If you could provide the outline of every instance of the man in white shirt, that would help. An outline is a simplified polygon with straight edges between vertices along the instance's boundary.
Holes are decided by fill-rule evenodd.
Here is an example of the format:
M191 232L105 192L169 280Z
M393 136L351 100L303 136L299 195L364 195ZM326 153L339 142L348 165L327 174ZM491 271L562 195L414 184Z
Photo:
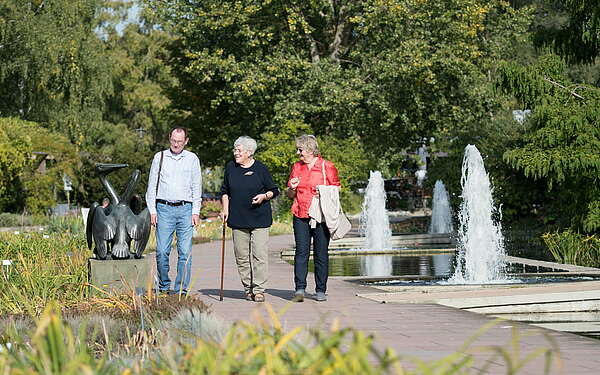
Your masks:
M177 293L187 293L189 289L192 258L191 254L193 227L198 224L201 199L201 190L202 182L199 158L193 153L184 149L189 140L186 129L177 126L169 133L170 148L157 153L153 158L146 195L146 201L151 217L151 224L156 227L156 258L160 292L170 293L171 281L169 277L169 259L174 233L177 233L177 249L178 253L177 274L173 290Z

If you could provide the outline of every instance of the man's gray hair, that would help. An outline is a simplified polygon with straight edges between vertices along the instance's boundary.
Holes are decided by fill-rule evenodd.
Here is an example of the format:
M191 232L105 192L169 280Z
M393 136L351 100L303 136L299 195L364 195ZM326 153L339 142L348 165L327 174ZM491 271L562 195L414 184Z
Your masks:
M235 142L234 143L234 148L240 146L241 146L246 150L251 152L251 154L254 154L257 148L257 141L252 138L248 136L242 136L238 138L237 138Z
M296 146L303 149L316 156L320 156L320 153L317 140L315 136L313 135L309 135L305 134L296 138Z

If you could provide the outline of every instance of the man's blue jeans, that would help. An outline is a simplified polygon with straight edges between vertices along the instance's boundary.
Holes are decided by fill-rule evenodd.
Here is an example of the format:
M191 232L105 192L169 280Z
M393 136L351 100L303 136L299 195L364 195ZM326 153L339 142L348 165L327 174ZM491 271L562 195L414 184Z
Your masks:
M314 272L316 287L316 292L326 292L328 276L328 249L330 237L329 231L325 223L317 223L316 228L310 228L309 219L293 217L293 227L296 247L295 251L294 262L295 290L306 289L306 281L308 270L308 262L309 260L311 237L313 241Z
M159 281L159 289L162 291L169 291L171 282L169 275L169 259L174 233L177 235L177 249L178 253L177 272L174 288L176 292L184 292L188 291L190 281L192 257L191 254L193 229L192 222L192 203L187 203L180 206L171 206L157 202L156 251L157 268Z

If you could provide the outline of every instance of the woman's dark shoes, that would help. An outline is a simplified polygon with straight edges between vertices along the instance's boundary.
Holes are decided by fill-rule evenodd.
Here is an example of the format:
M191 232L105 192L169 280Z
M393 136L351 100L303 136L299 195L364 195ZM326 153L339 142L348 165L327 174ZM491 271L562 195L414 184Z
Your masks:
M254 297L256 297L251 293L246 293L246 297L245 297L247 301L254 301Z
M304 289L298 289L300 290L296 290L292 299L293 302L303 302L304 300Z

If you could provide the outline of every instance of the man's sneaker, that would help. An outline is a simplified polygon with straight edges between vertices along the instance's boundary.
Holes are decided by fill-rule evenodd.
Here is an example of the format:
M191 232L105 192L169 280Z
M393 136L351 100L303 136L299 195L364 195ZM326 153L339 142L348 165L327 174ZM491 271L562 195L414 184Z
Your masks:
M304 289L298 289L300 290L296 290L292 299L293 302L303 302L304 298Z
M325 293L323 292L317 292L316 295L315 300L318 301L322 302L327 300L327 297Z

